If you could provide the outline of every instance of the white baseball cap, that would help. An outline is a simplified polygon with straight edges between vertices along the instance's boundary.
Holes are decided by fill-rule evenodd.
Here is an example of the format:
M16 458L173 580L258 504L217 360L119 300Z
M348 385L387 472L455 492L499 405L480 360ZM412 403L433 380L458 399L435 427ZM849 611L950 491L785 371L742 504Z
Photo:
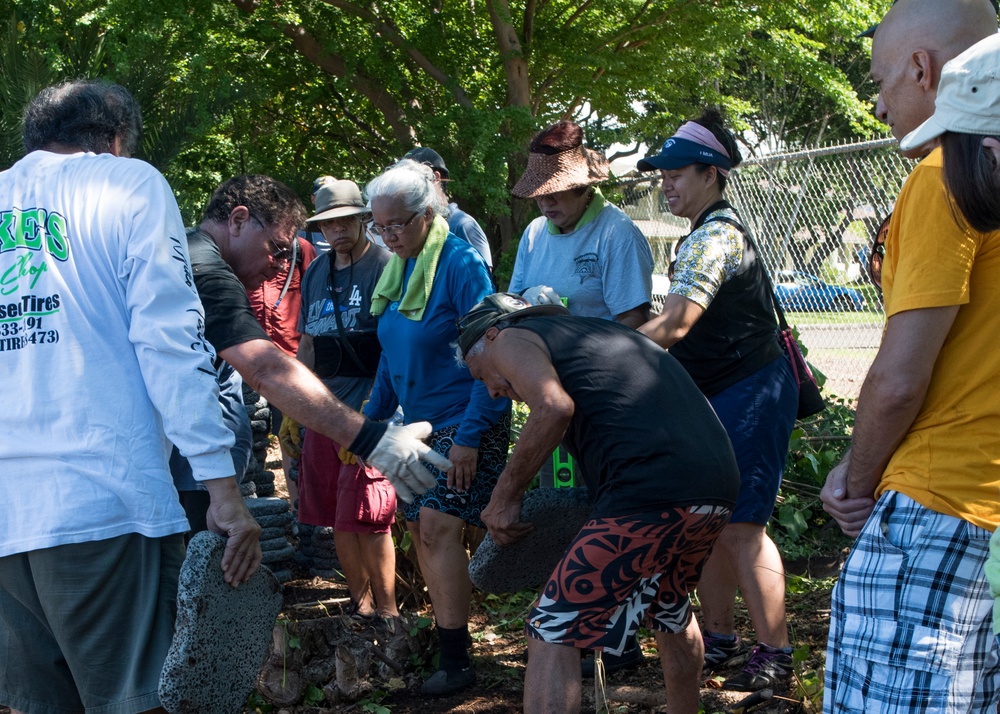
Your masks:
M942 69L936 97L936 106L934 114L916 129L903 138L899 145L902 150L909 150L919 147L949 131L959 133L1000 136L1000 34L995 34L977 43L945 64Z

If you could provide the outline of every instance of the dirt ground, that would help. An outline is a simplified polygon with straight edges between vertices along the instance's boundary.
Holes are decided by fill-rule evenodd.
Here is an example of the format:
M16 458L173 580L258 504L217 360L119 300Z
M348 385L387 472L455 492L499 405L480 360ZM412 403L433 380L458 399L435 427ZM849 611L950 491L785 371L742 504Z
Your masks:
M471 629L473 636L472 656L478 679L476 685L461 694L437 699L421 698L413 688L389 694L377 703L393 714L510 714L521 711L524 673L524 637L519 627L505 627L502 622L516 617L498 616L481 597L475 599ZM605 691L610 714L645 714L664 711L664 692L662 676L652 635L642 630L640 640L644 653L644 662L634 669L608 675ZM820 677L828 626L829 593L824 587L806 593L789 595L789 617L793 642L807 654L805 660L797 666L805 688L816 691L816 676ZM707 685L721 680L727 671L707 680L700 693L705 714L726 712L736 707L748 694L724 691ZM344 593L338 583L302 580L286 584L286 605L310 598L336 597ZM818 705L803 700L803 693L793 687L753 711L764 713L819 711ZM330 708L321 706L294 706L274 710L282 714L337 714L351 712L379 712L373 705L363 703ZM583 681L583 712L596 712L594 679ZM747 631L745 612L740 612L741 629Z
M525 600L523 610L512 612L476 592L470 629L473 639L471 654L477 673L477 683L465 692L445 698L422 698L414 687L386 694L376 702L362 701L351 705L332 707L300 705L274 709L273 714L345 714L352 712L390 714L513 714L521 711L525 665L525 642L521 623L529 605ZM722 671L706 676L700 693L704 714L751 711L766 714L821 711L821 697L814 702L808 699L821 691L822 673L829 622L830 576L843 554L831 554L829 561L815 566L811 573L808 564L789 564L804 577L793 578L798 585L789 589L787 604L791 640L797 649L796 679L787 691L777 691L771 699L741 710L739 705L750 695L716 688L729 672ZM609 714L653 714L665 710L664 686L653 635L642 629L639 636L645 658L640 667L608 675L604 692ZM302 579L285 584L285 608L314 601L347 596L343 583L317 579ZM593 679L584 679L582 712L596 712L599 696ZM267 467L276 472L277 496L288 497L279 462L270 458ZM740 602L737 610L740 632L750 632L749 620ZM429 609L417 613L431 617Z

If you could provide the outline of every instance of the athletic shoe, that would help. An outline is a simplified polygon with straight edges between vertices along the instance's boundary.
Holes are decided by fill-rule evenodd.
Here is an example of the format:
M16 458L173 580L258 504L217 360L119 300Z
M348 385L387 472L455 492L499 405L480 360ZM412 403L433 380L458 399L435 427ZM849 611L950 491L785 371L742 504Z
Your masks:
M716 636L709 634L703 634L703 638L705 654L704 659L704 668L706 672L730 667L742 664L746 662L749 651L747 644L742 640L738 634L731 640L725 637Z
M463 691L474 684L476 680L476 674L472 665L450 672L440 668L424 682L420 690L421 695L430 697L445 696Z
M643 662L644 656L634 634L627 643L621 655L615 655L609 652L602 652L602 661L605 673L609 674L618 671L635 667ZM595 660L593 652L591 652L581 660L581 674L583 678L594 678Z
M732 677L725 680L722 685L722 689L750 692L787 683L791 679L793 663L791 655L781 650L763 645L758 645L753 648L748 661L743 670Z

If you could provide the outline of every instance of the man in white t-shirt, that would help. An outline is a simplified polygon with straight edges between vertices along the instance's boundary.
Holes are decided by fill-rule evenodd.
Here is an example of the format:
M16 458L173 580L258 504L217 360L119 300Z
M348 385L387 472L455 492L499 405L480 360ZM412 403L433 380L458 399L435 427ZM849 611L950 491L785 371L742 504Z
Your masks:
M249 579L261 563L260 529L241 499L229 453L234 436L223 424L212 361L215 355L202 336L203 315L193 283L181 216L168 184L152 166L130 157L137 144L142 121L137 103L124 88L99 81L72 81L43 90L26 109L24 127L25 157L0 175L0 374L4 375L5 405L0 416L0 486L7 500L0 524L0 702L17 711L161 711L156 685L173 633L177 581L187 524L167 467L170 441L176 444L210 494L209 528L229 537L221 567L233 587Z

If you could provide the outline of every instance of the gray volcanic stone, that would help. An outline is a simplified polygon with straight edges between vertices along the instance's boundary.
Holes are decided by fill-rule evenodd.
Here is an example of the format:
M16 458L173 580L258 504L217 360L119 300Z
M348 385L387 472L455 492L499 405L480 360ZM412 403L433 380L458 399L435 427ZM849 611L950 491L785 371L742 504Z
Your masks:
M274 496L276 491L275 487L273 483L266 483L262 484L259 484L256 486L258 495L261 497L269 497ZM292 514L288 514L289 516ZM265 524L261 524L262 526Z
M246 502L247 507L255 518L262 516L277 514L283 514L291 509L287 500L279 498L258 498Z
M263 544L265 541L277 538L284 538L286 534L286 529L281 527L269 527L267 528L262 528L262 531L260 535L260 540L263 549Z
M276 563L281 563L285 561L291 562L293 560L295 551L291 544L287 543L283 549L264 551L262 555L262 562L269 565Z
M490 593L504 593L536 588L544 584L574 537L589 518L592 508L589 491L585 488L539 488L526 492L522 504L520 520L534 524L534 528L526 537L510 545L501 547L487 534L469 564L470 579L476 587Z
M266 567L261 567L249 582L236 589L225 583L220 565L227 540L221 536L207 531L196 534L189 544L179 578L175 634L162 671L158 689L162 706L171 714L240 714L266 657L274 624L282 604L281 585Z
M261 549L264 553L271 551L282 550L291 545L283 535L279 535L278 537L267 539L260 539L260 545Z

